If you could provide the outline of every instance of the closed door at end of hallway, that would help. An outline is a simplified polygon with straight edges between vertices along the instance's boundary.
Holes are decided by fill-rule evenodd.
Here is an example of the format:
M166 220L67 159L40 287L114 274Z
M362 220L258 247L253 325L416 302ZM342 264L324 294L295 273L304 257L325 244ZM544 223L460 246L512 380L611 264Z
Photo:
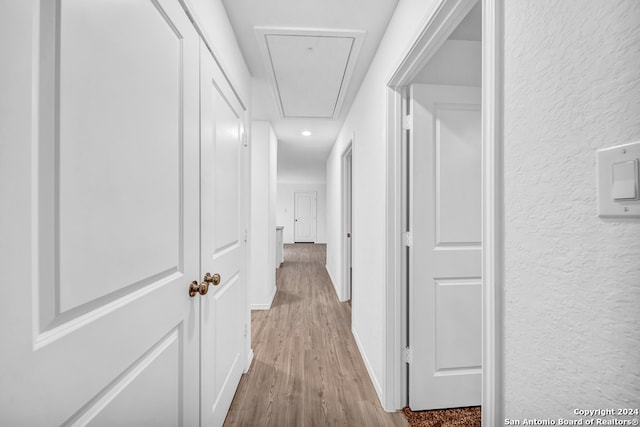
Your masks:
M316 239L316 192L295 192L294 197L294 242L308 242L313 243Z

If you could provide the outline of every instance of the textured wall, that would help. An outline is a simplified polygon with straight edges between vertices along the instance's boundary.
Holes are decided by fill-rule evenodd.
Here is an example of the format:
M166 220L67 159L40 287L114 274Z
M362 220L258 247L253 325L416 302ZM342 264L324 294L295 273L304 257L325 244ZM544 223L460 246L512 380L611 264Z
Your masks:
M505 0L505 216L506 251L505 304L505 417L571 417L574 408L640 407L640 219L602 219L597 216L595 150L640 139L640 1L567 0L545 1Z

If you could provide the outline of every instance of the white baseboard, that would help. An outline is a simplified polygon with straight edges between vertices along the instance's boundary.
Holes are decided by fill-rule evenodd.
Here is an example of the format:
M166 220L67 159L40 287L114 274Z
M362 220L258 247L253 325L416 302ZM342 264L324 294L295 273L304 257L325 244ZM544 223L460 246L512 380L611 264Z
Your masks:
M325 264L325 270L326 270L331 282L332 282L332 286L334 287L335 290L335 281L332 276L330 269L329 269L327 264Z
M325 269L327 272L337 297L338 302L345 302L349 300L347 299L343 299L343 296L341 290L336 287L336 282L333 277L330 270L326 264L325 265Z
M248 372L251 366L252 362L254 358L254 354L253 349L250 349L247 359L244 371L242 372L246 373Z
M375 375L371 365L363 349L361 342L355 329L352 326L352 333L354 337L356 343L361 356L367 369L370 378L373 384L381 406L384 408L382 390L378 380Z
M274 285L271 296L270 296L268 305L270 310L276 295L277 291L277 287L274 283Z
M272 294L269 299L269 302L264 304L250 304L250 310L269 310L271 307L274 299L277 292L277 288L278 287L274 286Z

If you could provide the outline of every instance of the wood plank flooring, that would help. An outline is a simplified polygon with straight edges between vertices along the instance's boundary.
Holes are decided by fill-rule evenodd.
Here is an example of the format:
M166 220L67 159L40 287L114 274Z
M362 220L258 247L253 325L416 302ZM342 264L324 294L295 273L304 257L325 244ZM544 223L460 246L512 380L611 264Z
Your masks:
M252 312L252 342L254 358L251 368L242 378L224 425L232 426L408 426L407 421L400 412L388 413L382 409L351 332L351 308L349 303L339 303L325 268L326 245L297 244L285 246L285 262L277 274L277 292L271 310Z

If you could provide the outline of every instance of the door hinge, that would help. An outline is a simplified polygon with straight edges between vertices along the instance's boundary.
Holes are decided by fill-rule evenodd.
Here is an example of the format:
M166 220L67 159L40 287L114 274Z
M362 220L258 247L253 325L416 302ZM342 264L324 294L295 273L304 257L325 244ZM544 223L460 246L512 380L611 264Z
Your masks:
M244 337L247 338L248 332L248 326L246 323L244 326Z
M244 147L248 147L248 137L246 132L243 132L242 135L242 139L243 145Z
M405 130L411 130L412 128L413 121L413 117L410 113L409 115L403 116L402 121L402 128Z
M405 347L403 350L403 361L408 364L411 364L413 355L412 350L410 347Z
M248 240L248 232L246 228L244 231L244 242L246 243Z
M405 231L407 232L402 232L401 239L401 243L402 245L407 247L411 247L413 243L412 234L411 232Z

